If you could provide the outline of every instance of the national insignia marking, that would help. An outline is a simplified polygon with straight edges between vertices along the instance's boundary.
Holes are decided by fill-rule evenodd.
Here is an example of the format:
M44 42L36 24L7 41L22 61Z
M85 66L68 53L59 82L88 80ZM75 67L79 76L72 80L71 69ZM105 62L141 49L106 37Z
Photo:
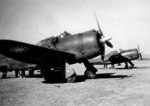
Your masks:
M27 51L28 48L23 46L19 46L11 48L10 52L11 50L11 52L20 53Z

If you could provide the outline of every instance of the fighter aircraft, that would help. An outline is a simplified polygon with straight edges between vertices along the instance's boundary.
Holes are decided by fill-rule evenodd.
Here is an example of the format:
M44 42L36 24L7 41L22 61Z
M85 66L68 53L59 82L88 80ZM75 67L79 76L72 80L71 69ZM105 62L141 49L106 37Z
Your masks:
M108 41L112 38L108 38L104 37L99 24L97 18L96 19L99 31L95 30L95 29L72 35L63 37L53 37L53 39L49 38L43 40L38 43L38 45L35 45L17 41L1 39L0 42L0 53L1 53L6 56L25 62L29 63L36 64L39 66L43 73L45 81L50 82L74 82L76 78L76 74L74 70L70 65L76 63L83 63L86 68L86 69L84 74L86 78L90 78L92 79L96 77L96 75L97 69L87 60L96 56L101 55L102 55L102 59L104 58L105 44L110 47L114 46Z
M134 67L134 65L131 61L139 58L139 56L142 60L142 57L141 52L139 46L138 44L138 48L131 49L125 50L120 49L118 50L112 51L105 55L104 61L103 59L102 61L100 57L98 57L94 59L89 60L91 64L98 65L104 65L104 68L107 68L107 65L111 64L113 66L110 68L114 68L114 64L126 63L125 64L125 68L132 68ZM131 66L129 67L128 66L128 62Z

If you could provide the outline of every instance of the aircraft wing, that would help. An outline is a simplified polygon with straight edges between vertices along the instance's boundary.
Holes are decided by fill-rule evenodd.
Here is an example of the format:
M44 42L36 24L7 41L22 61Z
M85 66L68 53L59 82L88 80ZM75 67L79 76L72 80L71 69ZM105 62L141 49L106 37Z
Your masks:
M74 59L75 55L67 52L51 49L38 46L26 43L10 40L0 40L0 53L1 53L6 56L13 58L20 61L29 63L38 64L44 64L51 65L49 64L53 65L57 63L59 62L57 61L63 61L61 60L65 61L64 60L68 62L69 64Z
M37 65L35 64L30 64L18 61L11 58L5 56L1 54L0 55L0 66L7 66L7 69L10 70L18 70L25 69L26 70L32 68L36 69Z
M104 63L101 59L102 58L98 56L98 57L90 59L89 60L90 63L96 65L102 65L107 64L111 64L111 62L107 60L104 59Z

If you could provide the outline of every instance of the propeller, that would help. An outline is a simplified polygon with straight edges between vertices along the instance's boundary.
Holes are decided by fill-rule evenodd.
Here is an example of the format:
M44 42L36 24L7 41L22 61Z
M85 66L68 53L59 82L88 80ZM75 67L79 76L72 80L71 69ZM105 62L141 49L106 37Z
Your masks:
M108 41L112 39L111 37L105 37L102 31L98 21L97 17L94 10L94 13L97 24L99 32L99 33L101 36L100 43L101 41L104 45L105 43L108 47L113 48L113 46L111 42ZM104 50L101 56L102 61L104 61L105 53L105 45L104 46Z
M99 32L102 37L102 40L106 38L105 37L102 31L100 26L96 15L95 12L94 13L96 20ZM113 46L111 42L108 41L112 39L106 39L104 43L108 46L108 47L113 48Z
M142 59L140 60L143 60L142 55L141 56L142 52L140 50L139 44L137 44L138 53L140 58Z

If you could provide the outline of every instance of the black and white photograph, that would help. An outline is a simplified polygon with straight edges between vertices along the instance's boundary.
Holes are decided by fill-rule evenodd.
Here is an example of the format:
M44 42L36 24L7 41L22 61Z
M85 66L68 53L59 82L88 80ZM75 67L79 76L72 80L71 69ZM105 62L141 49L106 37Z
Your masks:
M150 34L150 0L0 0L0 106L150 106Z

